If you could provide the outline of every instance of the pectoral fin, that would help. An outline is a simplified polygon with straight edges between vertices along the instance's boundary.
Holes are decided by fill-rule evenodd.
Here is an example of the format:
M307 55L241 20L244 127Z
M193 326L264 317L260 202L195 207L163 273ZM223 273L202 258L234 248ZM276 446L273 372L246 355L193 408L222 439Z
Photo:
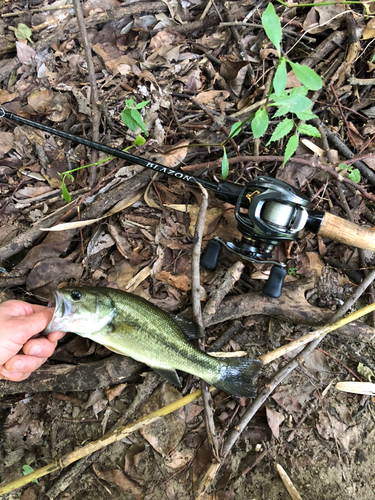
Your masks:
M176 370L171 370L159 368L156 368L152 367L153 370L171 383L179 387L183 386L182 385L177 374Z
M121 355L126 356L124 353L112 347L107 346L109 345L102 344L103 346L109 350L111 350L111 351Z

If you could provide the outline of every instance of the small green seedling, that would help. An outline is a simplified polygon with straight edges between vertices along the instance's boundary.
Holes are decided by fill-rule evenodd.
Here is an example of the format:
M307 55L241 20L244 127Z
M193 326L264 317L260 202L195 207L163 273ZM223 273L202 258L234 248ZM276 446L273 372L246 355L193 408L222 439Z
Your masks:
M23 465L25 466L22 466L22 471L24 476L25 476L33 472L34 472L34 470L31 466L27 465ZM38 480L36 479L31 482L38 484Z
M140 128L142 132L144 132L147 137L149 135L145 127L146 123L143 122L141 114L138 110L145 107L150 101L150 100L139 103L134 106L135 102L133 98L125 101L125 107L121 114L121 119L126 126L133 131L135 131ZM114 157L111 156L92 164L89 164L58 174L62 181L62 192L64 200L69 203L72 200L66 185L66 179L74 181L73 173L82 169L101 164L110 160ZM126 151L135 146L142 146L146 141L140 132L134 141L133 144L122 150Z
M285 117L277 126L267 144L281 139L293 131L293 135L288 140L285 148L283 166L295 152L298 146L300 135L320 137L320 133L317 128L304 122L317 117L310 111L314 103L306 96L309 90L318 90L323 87L321 78L308 66L293 62L281 55L282 30L280 21L271 2L270 2L262 16L262 24L268 37L277 50L279 58L266 105L258 109L256 113L243 121L233 125L230 133L229 138L236 136L241 130L245 123L252 119L251 128L254 138L261 138L266 132L269 125L269 119L267 108L276 106L277 110L274 114L273 118ZM286 91L287 77L287 64L289 65L302 85ZM227 166L228 161L225 156L222 163L223 178L225 178L229 170Z
M289 276L292 276L297 278L298 280L301 276L298 274L297 273L297 268L295 267L291 267L290 269L289 267L287 272Z
M22 40L28 40L31 44L35 43L31 40L32 33L31 29L26 25L21 23L17 25L17 29L15 29L14 34L17 39Z
M341 163L339 166L339 168L346 171L349 178L350 179L354 182L358 184L359 183L361 179L361 175L360 171L356 168L354 168L351 166L346 165L345 163Z

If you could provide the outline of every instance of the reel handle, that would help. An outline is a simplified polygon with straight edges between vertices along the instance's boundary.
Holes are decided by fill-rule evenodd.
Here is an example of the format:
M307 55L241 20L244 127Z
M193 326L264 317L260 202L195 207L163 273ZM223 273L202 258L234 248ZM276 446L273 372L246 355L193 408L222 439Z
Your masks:
M327 237L340 243L375 252L375 231L369 228L361 226L331 214L325 213L320 227L317 233L320 236Z

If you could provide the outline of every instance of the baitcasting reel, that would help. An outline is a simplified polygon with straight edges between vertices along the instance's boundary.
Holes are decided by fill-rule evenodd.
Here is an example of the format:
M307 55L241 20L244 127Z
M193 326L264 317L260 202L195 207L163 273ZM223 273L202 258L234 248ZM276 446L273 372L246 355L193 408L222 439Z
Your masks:
M262 292L269 297L279 297L284 279L287 273L285 264L273 260L273 248L282 241L296 239L298 231L304 229L309 221L310 225L314 223L307 209L310 204L309 199L299 191L284 182L270 178L262 177L257 177L246 186L242 190L238 197L235 208L235 214L238 224L238 229L242 234L242 239L234 243L228 242L216 237L208 243L204 254L201 260L201 265L209 269L216 269L218 257L222 245L245 260L261 264L273 264L270 275ZM315 219L318 213L314 213Z

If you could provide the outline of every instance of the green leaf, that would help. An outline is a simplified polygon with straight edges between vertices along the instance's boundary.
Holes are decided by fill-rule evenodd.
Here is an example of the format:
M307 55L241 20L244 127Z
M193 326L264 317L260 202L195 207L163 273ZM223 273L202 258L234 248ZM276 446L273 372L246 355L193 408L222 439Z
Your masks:
M240 121L241 122L234 123L231 128L229 136L229 138L232 138L238 135L240 132L242 128L242 122Z
M285 150L283 165L284 167L286 163L295 152L298 146L298 139L297 135L292 135L294 136L291 136L287 143Z
M273 118L280 117L285 115L290 112L289 106L280 106L276 113L273 116Z
M343 170L348 168L348 165L344 164L346 163L341 163L340 165L339 163L339 168Z
M143 146L141 145L145 144L146 140L141 134L141 133L135 138L137 139L135 139L133 144L139 146Z
M67 188L63 179L62 186L62 192L64 200L69 203L71 201L71 197Z
M262 16L261 21L266 33L266 34L273 44L277 50L280 57L281 53L280 45L282 38L282 33L281 24L278 16L275 11L273 4L270 1L267 7Z
M361 178L361 174L359 170L357 169L353 169L353 170L349 172L348 177L354 182L358 184L360 182Z
M125 106L129 108L134 106L135 103L134 98L129 98L131 99L125 100Z
M298 127L298 131L299 131L301 135L305 135L315 137L321 137L321 135L319 131L316 127L313 126L308 124L303 123Z
M314 114L313 113L310 109L308 109L302 112L297 112L295 113L300 120L307 121L314 118L318 118L318 116Z
M299 86L294 88L289 91L289 95L299 95L306 96L308 92L308 90L306 87L302 86Z
M18 24L17 28L14 33L17 39L23 40L27 39L31 44L35 43L31 40L32 33L31 29L26 25L21 23L19 24Z
M275 92L276 95L280 95L285 89L287 81L286 62L285 58L283 56L279 61L273 81L273 85Z
M223 145L223 150L222 169L222 176L223 180L225 180L229 173L229 162L227 156L226 150L224 146Z
M323 84L322 80L318 74L312 69L305 65L300 65L299 63L295 63L288 61L297 77L300 82L306 87L310 90L317 90L321 89Z
M267 144L267 147L270 142L272 142L281 139L281 138L286 136L293 128L294 124L293 120L286 118L282 121L282 122L278 124L273 133L270 139Z
M25 476L33 472L34 472L34 470L31 466L27 465L23 465L25 466L22 466L22 471L24 476ZM36 483L38 484L38 480L36 479L31 482Z
M133 131L136 131L139 127L144 132L147 137L149 135L145 128L145 126L142 120L142 118L138 110L134 109L126 108L122 111L121 115L121 119L125 125Z
M134 107L139 110L140 109L144 107L150 102L152 101L149 100L147 101L146 101L139 103Z
M374 62L375 60L375 54L374 54L371 60L371 62Z
M256 113L254 118L251 123L251 127L254 138L258 138L262 136L265 132L267 129L269 121L268 115L265 108L260 108Z
M287 106L291 112L295 113L298 112L302 112L310 108L312 104L311 100L306 97L299 95L289 95L285 97L283 96L276 97L278 96L273 97L274 105L279 106Z

